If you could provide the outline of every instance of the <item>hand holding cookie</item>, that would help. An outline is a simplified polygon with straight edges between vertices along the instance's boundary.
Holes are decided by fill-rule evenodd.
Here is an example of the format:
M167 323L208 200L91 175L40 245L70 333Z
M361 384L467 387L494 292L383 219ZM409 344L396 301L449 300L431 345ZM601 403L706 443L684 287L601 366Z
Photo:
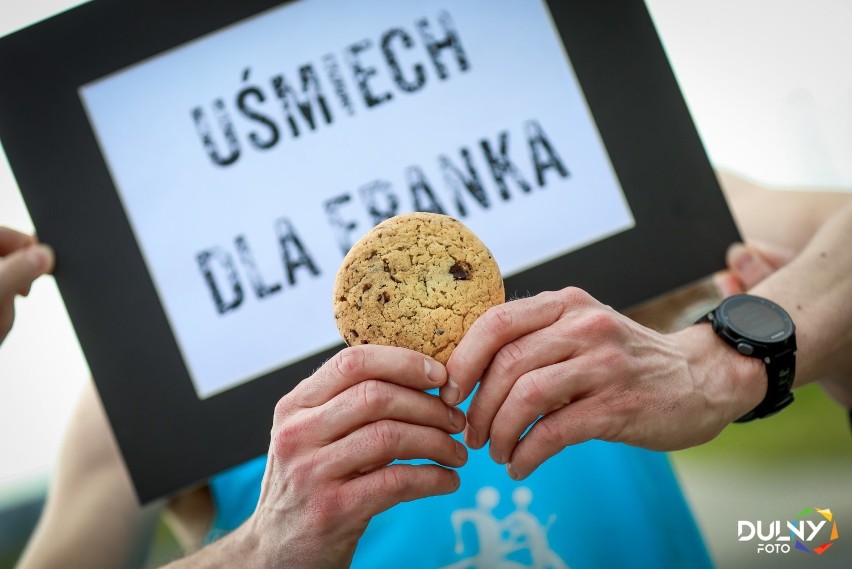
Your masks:
M593 439L624 443L654 450L677 450L705 442L717 435L727 424L754 406L754 394L760 383L738 380L762 366L759 360L742 357L723 346L716 350L718 338L709 326L692 326L673 334L661 334L643 326L603 304L578 288L570 287L499 305L478 319L446 365L450 378L440 392L446 403L456 406L480 384L468 407L465 440L470 448L480 449L490 440L490 455L496 462L507 465L507 473L516 480L522 479L567 446Z
M461 431L465 422L463 412L446 405L439 397L423 392L446 383L445 367L425 355L403 348L369 345L350 347L339 352L278 402L275 410L267 468L253 522L240 528L247 542L272 549L266 558L276 560L275 566L300 567L347 567L358 541L373 516L401 502L453 492L459 488L459 476L452 468L463 466L467 459L465 446L450 436ZM396 460L427 459L429 464L401 464Z

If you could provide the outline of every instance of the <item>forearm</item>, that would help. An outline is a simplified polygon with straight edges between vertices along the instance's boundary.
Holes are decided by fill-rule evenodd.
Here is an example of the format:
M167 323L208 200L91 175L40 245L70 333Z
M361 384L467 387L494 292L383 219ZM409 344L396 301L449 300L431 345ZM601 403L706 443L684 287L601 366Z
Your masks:
M823 190L811 188L791 190L773 189L753 183L745 179L726 172L718 172L719 181L732 212L746 242L752 241L784 247L794 252L802 250L810 239L829 218L852 201L852 192Z
M69 426L41 519L18 565L18 569L35 569L59 567L113 568L142 566L161 507L159 503L141 507L138 503L109 428L106 417L92 386L88 384Z
M852 275L852 250L848 247L852 234L852 202L838 211L822 226L802 252L789 264L762 281L748 292L774 301L786 309L795 323L798 348L797 355L795 388L814 381L823 381L824 387L842 404L852 407ZM688 327L674 336L683 351L696 384L705 396L708 408L726 424L757 406L765 396L767 383L766 370L760 361L740 354L718 338L709 324Z
M848 246L852 232L852 203L837 213L822 227L796 259L761 282L748 292L774 301L786 309L796 324L797 350L795 387L822 380L826 388L840 403L852 408L852 275L852 249ZM707 397L710 408L728 422L754 408L766 394L766 370L759 360L741 355L719 339L709 325L691 326L675 335L684 349L694 377Z
M838 375L852 377L852 283L852 203L833 216L817 233L800 255L793 261L757 285L749 292L774 300L790 313L797 328L798 351L797 356L796 386Z
M78 494L74 497L65 496L61 501L50 498L37 529L16 569L48 569L56 567L79 567L111 569L118 567L130 568L143 566L159 511L159 504L140 509L133 496L114 492L114 488L105 477L95 473L91 478L91 487L87 483L77 489Z

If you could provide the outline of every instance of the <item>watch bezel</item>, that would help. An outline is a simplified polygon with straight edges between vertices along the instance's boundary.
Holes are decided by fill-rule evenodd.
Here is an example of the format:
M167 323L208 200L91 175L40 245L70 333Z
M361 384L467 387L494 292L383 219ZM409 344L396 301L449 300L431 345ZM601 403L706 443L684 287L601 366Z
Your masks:
M729 336L734 340L745 340L757 347L770 347L785 344L795 333L795 326L790 316L784 308L772 301L764 298L746 294L740 294L725 298L714 311L715 321L714 325L717 329L730 331ZM730 315L730 310L740 306L744 303L754 303L770 309L782 322L784 328L769 336L755 333L740 326Z

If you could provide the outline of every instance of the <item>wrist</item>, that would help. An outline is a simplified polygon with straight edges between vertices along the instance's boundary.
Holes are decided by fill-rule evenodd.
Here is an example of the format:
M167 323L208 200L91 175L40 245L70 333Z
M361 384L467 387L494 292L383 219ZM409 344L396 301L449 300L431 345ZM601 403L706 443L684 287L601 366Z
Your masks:
M267 569L271 567L285 567L289 569L316 569L344 567L349 565L357 542L357 537L351 545L339 536L322 535L317 525L310 526L310 531L301 530L289 523L286 516L281 516L281 511L274 511L271 518L269 509L259 508L248 520L234 532L237 539L234 549L250 561L241 562L243 558L237 558L240 562L237 566L249 569ZM298 518L299 514L293 513L292 518Z
M269 550L269 536L264 536L259 530L255 522L255 516L251 516L248 520L235 530L215 542L200 552L207 550L213 563L210 567L240 567L246 569L262 569L270 567L277 567L275 552Z
M716 334L709 323L701 323L689 327L677 333L681 337L689 367L697 386L705 396L708 407L716 415L723 426L727 425L746 414L762 402L767 392L767 378L766 367L761 360L741 354L726 343Z
M260 569L277 566L274 562L274 558L268 555L263 549L261 536L252 530L252 517L249 520L234 531L188 556L168 564L164 569L212 569L222 567L239 567L247 569Z
M300 552L299 544L291 544L287 537L286 524L270 524L262 522L258 510L232 534L236 539L234 546L234 552L242 555L239 566L251 569L263 569L271 567L286 567L296 569L309 566L303 564L304 560Z

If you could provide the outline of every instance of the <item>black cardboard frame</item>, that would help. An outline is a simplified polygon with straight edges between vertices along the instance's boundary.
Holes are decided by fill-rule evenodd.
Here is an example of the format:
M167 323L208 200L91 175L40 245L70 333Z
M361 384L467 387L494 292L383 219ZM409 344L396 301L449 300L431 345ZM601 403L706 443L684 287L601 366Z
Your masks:
M96 0L0 39L0 137L41 240L54 246L57 255L56 278L140 499L143 503L186 487L228 467L265 452L274 405L278 399L340 348L331 349L204 400L197 396L78 95L79 86L282 3L278 0L149 0L144 2ZM740 239L646 8L641 1L596 0L563 2L551 0L548 4L636 221L636 227L506 279L507 294L533 294L570 285L580 286L620 310L720 270L728 243Z

